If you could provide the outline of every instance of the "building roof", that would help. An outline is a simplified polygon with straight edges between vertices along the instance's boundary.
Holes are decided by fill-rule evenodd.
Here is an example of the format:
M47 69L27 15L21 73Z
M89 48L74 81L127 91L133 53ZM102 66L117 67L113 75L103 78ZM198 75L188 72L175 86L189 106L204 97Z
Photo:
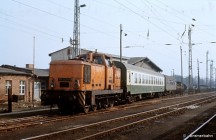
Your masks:
M122 56L122 60L127 61L128 64L136 65L136 63L142 62L142 61L148 65L157 72L162 72L162 69L160 68L149 59L150 58L144 57L128 57ZM67 47L62 49L51 53L48 55L51 56L51 55L56 53L70 48L70 49L74 47L69 46ZM118 60L120 59L120 56L118 55L116 55L105 53L106 55L111 56L113 57L111 58L114 58ZM81 49L81 54L84 54L90 51L91 50ZM98 53L100 53L99 51Z
M147 57L131 57L128 61L128 63L134 65L139 62L143 61L147 64L149 64L149 66L153 69L154 69L158 72L162 72L162 69L160 68L155 64Z
M4 74L9 75L7 74L14 75L29 75L30 77L30 74L25 72L15 70L7 68L5 68L1 66L0 67L0 74Z
M33 69L29 68L22 68L14 66L8 65L3 65L1 66L0 67L0 74L6 74L21 75L31 75L32 77L33 73ZM39 77L48 77L49 75L49 69L39 69L35 68L35 75L37 75Z
M49 54L49 56L50 56L55 53L65 50L70 48L74 48L70 46L67 47L59 50L58 50ZM114 58L121 58L119 57L121 56L112 54L104 53L105 54L109 56L112 56ZM92 50L82 49L81 50L81 54L84 54ZM127 60L131 58L123 56L122 55L122 59L123 59ZM99 52L97 53L101 53L103 52Z
M48 77L49 75L49 69L35 69L35 74L39 77Z
M49 54L49 56L50 56L55 53L62 51L69 48L73 48L69 46L68 47L58 50Z

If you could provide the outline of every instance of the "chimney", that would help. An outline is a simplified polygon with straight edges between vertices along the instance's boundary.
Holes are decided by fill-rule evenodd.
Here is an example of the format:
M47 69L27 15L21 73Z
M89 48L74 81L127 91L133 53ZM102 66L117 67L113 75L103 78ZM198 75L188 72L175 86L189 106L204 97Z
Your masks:
M34 68L34 64L26 64L26 68L33 70Z

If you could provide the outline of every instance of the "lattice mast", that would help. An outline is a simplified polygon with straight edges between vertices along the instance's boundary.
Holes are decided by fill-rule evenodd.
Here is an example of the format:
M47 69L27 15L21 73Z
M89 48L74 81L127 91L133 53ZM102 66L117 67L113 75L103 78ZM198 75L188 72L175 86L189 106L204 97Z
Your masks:
M188 34L189 44L189 72L188 81L189 79L188 84L188 89L189 91L188 92L193 89L193 80L192 65L192 50L191 35L191 27L189 26Z
M80 11L79 11L80 9L79 4L79 0L75 0L74 9L74 21L73 36L73 40L72 44L73 48L73 57L75 57L80 54Z

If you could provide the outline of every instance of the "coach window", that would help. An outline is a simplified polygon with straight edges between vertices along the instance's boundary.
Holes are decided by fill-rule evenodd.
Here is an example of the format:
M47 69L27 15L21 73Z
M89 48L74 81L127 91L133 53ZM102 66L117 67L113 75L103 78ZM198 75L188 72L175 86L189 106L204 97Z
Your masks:
M138 80L139 84L141 84L141 74L138 74L138 78L139 82Z
M134 83L137 83L137 73L134 73Z
M144 81L145 83L144 76L142 73L141 77L142 75L142 84L145 84Z
M157 77L155 77L155 85L157 85Z
M130 76L129 79L130 77L130 82L133 83L134 82L133 77L133 72L132 72L128 75Z
M128 82L131 83L131 77L130 72L127 72L128 76Z
M159 85L159 78L157 78L157 85Z
M145 84L148 84L148 77L149 76L145 75Z

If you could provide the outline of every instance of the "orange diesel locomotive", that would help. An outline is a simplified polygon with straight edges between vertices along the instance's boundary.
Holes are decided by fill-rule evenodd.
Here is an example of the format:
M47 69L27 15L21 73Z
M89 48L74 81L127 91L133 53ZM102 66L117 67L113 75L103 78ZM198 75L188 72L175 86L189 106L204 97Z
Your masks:
M95 53L89 52L89 53L81 55L74 59L68 60L59 60L50 62L49 88L46 93L42 95L42 104L57 104L60 109L64 111L69 110L74 110L78 108L83 110L83 111L88 113L89 109L95 110L102 107L113 106L115 101L117 101L126 96L123 91L120 87L121 77L121 73L120 69L115 67L111 62L111 57L105 54Z

